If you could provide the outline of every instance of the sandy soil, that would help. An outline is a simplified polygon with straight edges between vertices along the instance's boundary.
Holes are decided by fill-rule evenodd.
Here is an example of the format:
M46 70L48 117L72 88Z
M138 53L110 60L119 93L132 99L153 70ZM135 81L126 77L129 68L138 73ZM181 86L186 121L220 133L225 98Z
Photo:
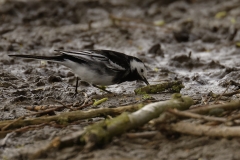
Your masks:
M148 79L152 85L162 81L181 80L185 86L181 93L192 97L196 100L200 100L202 96L210 92L220 93L225 90L230 80L234 81L228 91L239 89L240 67L240 50L235 43L240 41L240 0L223 1L219 0L173 0L169 1L163 0L157 1L153 0L145 1L135 0L131 1L101 0L97 1L93 0L46 1L32 0L16 1L12 0L0 3L0 111L0 120L14 119L32 112L25 109L26 106L37 105L52 105L59 101L66 104L82 102L86 96L91 97L105 96L105 93L82 82L79 87L79 95L74 97L74 90L75 76L68 68L54 63L47 63L43 61L39 61L9 58L7 54L55 55L54 49L74 50L95 49L109 49L118 51L138 57L144 61L149 68ZM124 135L116 138L109 144L90 152L80 152L77 145L58 152L49 153L45 158L50 159L128 159L166 159L177 160L181 159L224 160L237 160L240 156L240 139L219 139L181 135L174 138L167 137L160 133L151 138L141 138L131 139ZM1 159L28 159L28 155L50 140L59 135L64 135L80 129L103 118L96 118L87 120L64 127L57 128L52 126L46 126L20 134L11 133L8 139L0 148ZM140 102L144 100L144 96L136 96L132 90L145 84L138 82L126 82L121 84L108 86L107 89L119 95L110 97L108 101L96 107L114 107L127 104ZM151 95L157 100L169 99L170 93ZM148 124L143 127L130 132L141 132L155 130ZM89 106L86 110L95 107Z

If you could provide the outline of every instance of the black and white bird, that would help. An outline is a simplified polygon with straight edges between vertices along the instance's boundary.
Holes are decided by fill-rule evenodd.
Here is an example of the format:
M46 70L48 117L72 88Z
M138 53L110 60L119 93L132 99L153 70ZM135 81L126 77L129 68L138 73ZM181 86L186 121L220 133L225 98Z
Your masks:
M123 53L118 52L109 50L88 50L76 52L70 51L54 50L62 54L55 56L46 56L24 55L8 55L12 57L17 57L35 59L44 60L58 63L63 65L71 69L81 80L89 83L98 88L100 88L95 85L109 85L118 84L127 81L132 81L139 80L145 82L148 86L149 84L146 78L147 71L145 66L143 62L139 59L135 57L127 55ZM77 91L78 81L77 79L76 88L76 93Z

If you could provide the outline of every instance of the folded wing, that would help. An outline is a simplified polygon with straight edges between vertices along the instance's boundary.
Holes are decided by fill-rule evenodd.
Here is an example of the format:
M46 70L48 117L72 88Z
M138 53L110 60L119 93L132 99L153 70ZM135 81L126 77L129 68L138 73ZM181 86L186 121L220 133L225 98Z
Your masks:
M75 52L71 51L55 50L57 51L64 55L72 56L73 57L89 63L99 64L98 63L103 65L112 70L117 72L121 71L125 71L126 70L126 66L122 66L119 64L123 64L122 63L120 58L120 62L116 61L112 61L114 60L109 58L115 53L106 54L108 52L102 52L102 50L93 50L81 51ZM117 52L114 54L118 54L118 52ZM116 56L118 55L114 55Z

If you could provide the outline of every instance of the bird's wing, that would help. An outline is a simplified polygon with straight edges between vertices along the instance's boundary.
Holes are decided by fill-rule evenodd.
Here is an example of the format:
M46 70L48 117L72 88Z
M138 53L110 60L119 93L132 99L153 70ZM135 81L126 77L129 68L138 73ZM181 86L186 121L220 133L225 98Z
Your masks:
M122 71L126 70L125 66L121 65L121 59L117 60L116 58L114 59L111 58L111 55L108 55L107 52L105 52L101 50L92 50L80 51L76 52L71 51L55 50L65 55L72 56L76 58L87 62L91 62L96 64L99 63L104 65L108 68L115 71ZM120 61L120 63L116 63L119 61Z

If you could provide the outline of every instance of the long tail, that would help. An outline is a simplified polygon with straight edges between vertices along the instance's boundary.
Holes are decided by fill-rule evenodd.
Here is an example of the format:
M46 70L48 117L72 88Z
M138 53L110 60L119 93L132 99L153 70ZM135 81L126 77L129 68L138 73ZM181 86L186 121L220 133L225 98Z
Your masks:
M64 61L64 57L62 55L56 56L48 56L50 57L46 56L41 56L27 55L9 55L7 56L14 57L25 58L34 59L45 60L50 61L54 61L59 62Z

